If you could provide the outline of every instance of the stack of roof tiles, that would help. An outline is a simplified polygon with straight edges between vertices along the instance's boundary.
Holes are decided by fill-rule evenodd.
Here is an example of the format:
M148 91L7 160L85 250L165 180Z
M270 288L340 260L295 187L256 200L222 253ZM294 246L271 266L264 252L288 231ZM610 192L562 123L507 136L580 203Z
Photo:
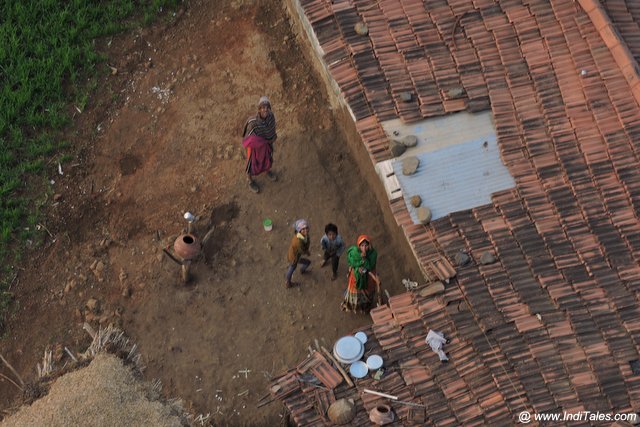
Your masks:
M362 379L354 390L343 383L332 390L328 400L351 395L360 407L370 408L384 399L360 393L365 386L426 405L426 425L494 425L515 423L519 411L542 412L636 412L640 410L640 375L632 367L640 357L640 108L631 88L639 67L620 68L620 49L609 49L600 24L577 2L565 0L299 0L325 53L324 59L356 118L356 125L374 163L390 157L381 121L397 117L409 122L460 110L492 109L502 158L516 182L515 189L494 194L490 205L452 214L427 226L412 224L402 200L393 202L391 208L425 270L440 255L452 265L460 250L470 255L471 263L456 267L457 276L446 285L445 293L435 298L412 293L392 297L388 305L372 311L371 347L382 354L390 371L381 381ZM640 2L608 0L601 5L628 52L640 59ZM296 384L297 389L282 400L300 425L328 423L314 408L314 388ZM443 330L453 340L446 348L452 362L443 365L423 341L429 329ZM411 424L415 413L407 406L392 404L402 424ZM353 25L362 20L369 28L368 36L357 35ZM485 265L478 261L485 251L494 254L498 261ZM357 417L354 425L368 425L368 417ZM403 101L402 92L411 93L411 101Z

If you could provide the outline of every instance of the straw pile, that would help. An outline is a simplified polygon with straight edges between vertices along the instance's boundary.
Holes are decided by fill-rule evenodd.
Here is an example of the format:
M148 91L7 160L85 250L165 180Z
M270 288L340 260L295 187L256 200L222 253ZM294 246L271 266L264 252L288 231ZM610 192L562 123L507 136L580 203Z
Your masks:
M160 401L159 383L152 384L144 383L136 379L139 374L139 367L130 359L136 350L124 352L122 346L117 353L120 357L105 351L107 347L113 347L114 341L105 337L116 338L122 340L123 336L117 330L101 331L94 335L94 342L86 354L91 357L90 364L60 376L50 382L50 387L47 395L35 401L29 406L22 406L19 411L4 420L0 426L138 426L142 425L163 426L183 426L189 423L179 401L166 402ZM129 365L124 365L123 360Z

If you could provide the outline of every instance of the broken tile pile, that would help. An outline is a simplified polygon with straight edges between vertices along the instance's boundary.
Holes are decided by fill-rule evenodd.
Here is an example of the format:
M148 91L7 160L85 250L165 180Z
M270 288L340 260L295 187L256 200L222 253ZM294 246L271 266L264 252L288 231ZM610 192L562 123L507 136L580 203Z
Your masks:
M517 183L514 189L493 194L492 204L450 214L426 226L413 224L402 199L391 201L391 207L427 277L447 282L443 295L422 297L418 291L392 297L388 305L372 310L367 350L383 355L388 372L379 382L367 377L350 389L345 382L324 391L292 379L292 371L274 381L289 393L280 397L299 425L328 425L319 405L344 397L355 398L358 412L352 425L369 425L365 411L380 403L390 404L400 419L395 424L500 425L516 423L518 412L640 411L640 375L632 370L640 356L640 109L630 85L638 69L620 68L621 49L612 49L596 27L605 28L577 2L567 0L300 0L325 54L324 59L355 116L357 128L374 162L389 158L388 141L380 122L397 116L408 122L456 111L492 108L502 159ZM636 58L640 57L640 2L607 0L601 6L621 36L618 40ZM452 342L445 347L451 362L443 365L423 340L429 329L444 331ZM364 387L396 395L402 400L424 404L426 411L362 393ZM360 21L368 26L368 36L357 34L353 26ZM461 253L467 254L470 262L455 264Z

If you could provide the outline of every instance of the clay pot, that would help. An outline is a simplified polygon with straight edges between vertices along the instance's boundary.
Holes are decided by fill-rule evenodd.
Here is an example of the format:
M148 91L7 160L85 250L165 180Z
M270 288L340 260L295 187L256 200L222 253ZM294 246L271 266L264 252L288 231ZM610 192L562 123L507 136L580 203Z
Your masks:
M347 424L355 417L356 413L356 409L353 400L348 400L343 398L331 404L328 409L327 414L330 420L336 425L342 425Z
M174 243L174 250L176 254L180 257L185 260L191 260L196 258L200 253L201 248L200 243L196 236L189 234L185 234L178 236Z
M369 413L369 418L372 423L379 425L385 425L391 423L395 420L395 415L392 411L391 406L384 404L380 404L373 409Z

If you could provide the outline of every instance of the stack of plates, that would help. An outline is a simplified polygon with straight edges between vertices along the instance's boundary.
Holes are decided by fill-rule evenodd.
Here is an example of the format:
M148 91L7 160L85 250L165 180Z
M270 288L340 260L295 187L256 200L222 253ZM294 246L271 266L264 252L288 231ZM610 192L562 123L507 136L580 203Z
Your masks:
M333 348L333 354L338 361L345 364L351 364L361 359L364 353L364 344L354 336L345 336L337 340Z

